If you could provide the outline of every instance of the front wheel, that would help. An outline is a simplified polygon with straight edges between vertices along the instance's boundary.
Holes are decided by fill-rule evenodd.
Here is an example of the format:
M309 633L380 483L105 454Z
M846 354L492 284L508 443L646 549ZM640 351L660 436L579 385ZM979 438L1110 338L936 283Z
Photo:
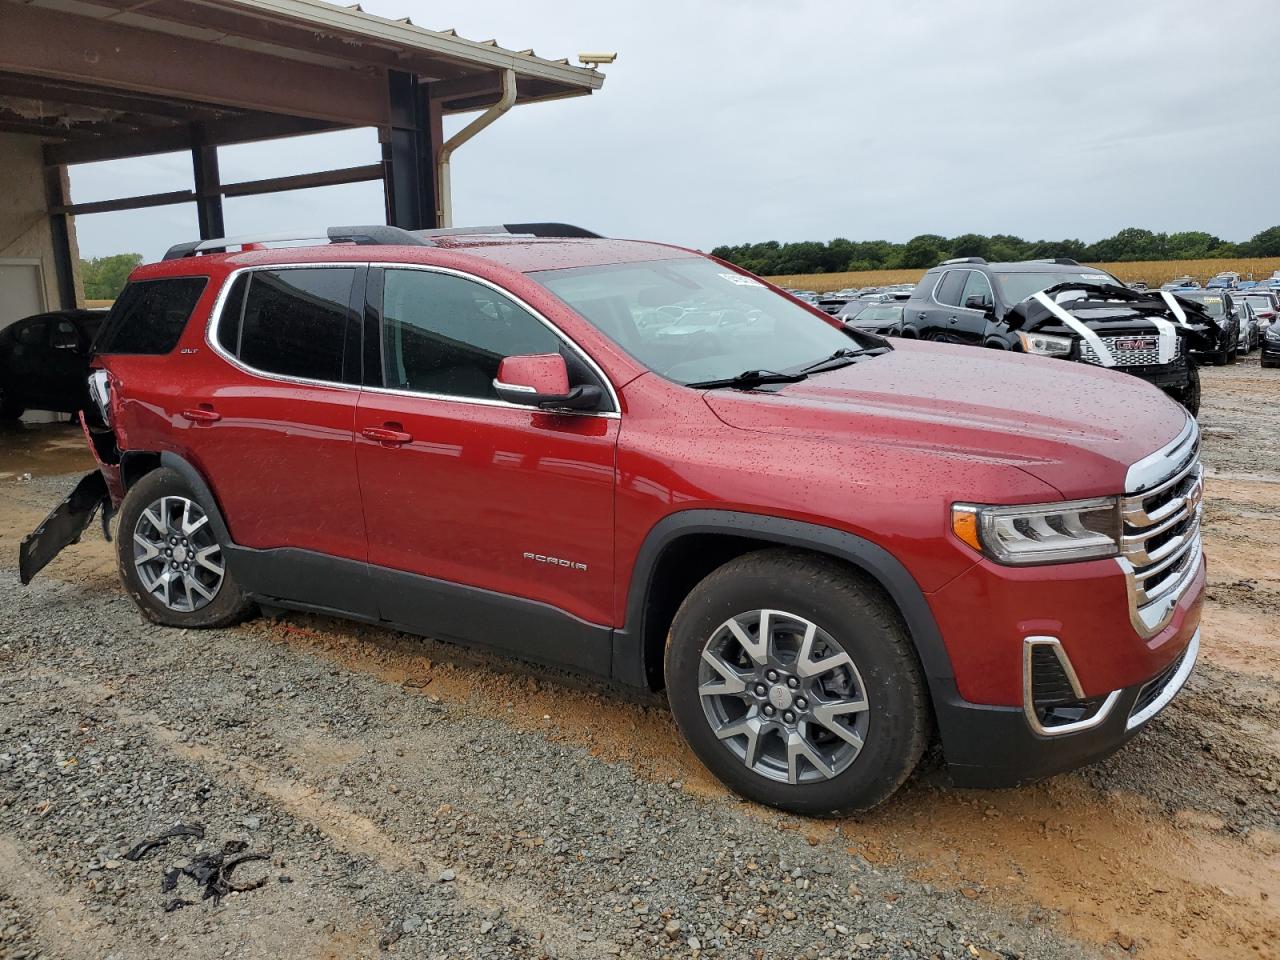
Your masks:
M742 796L777 808L808 815L835 815L869 809L889 797L913 771L926 745L929 717L925 689L915 652L894 608L877 588L834 560L785 550L766 550L742 556L714 571L691 592L676 614L668 640L666 666L668 696L677 725L695 753L714 775Z
M130 489L121 506L116 552L122 581L144 615L152 621L170 626L189 628L221 627L240 621L253 609L226 565L223 547L209 519L209 506L202 503L179 473L166 468L148 473Z
M25 411L25 405L20 398L9 395L0 387L0 421L12 422L19 420Z

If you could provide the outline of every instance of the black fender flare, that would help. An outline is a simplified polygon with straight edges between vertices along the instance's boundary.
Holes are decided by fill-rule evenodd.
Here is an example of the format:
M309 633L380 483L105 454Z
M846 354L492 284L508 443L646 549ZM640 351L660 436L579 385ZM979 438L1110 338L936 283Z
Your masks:
M214 532L221 544L234 545L217 500L205 479L198 469L180 455L163 450L160 454L160 466L175 471L188 483L204 508Z
M681 537L699 534L721 534L813 551L846 561L869 576L881 586L901 613L935 699L954 687L954 672L938 627L921 588L899 560L879 545L846 531L775 516L714 509L691 509L668 515L650 529L636 557L628 592L625 627L615 632L614 653L615 677L623 682L652 687L662 671L662 662L653 663L652 651L646 649L646 619L653 576L663 552Z

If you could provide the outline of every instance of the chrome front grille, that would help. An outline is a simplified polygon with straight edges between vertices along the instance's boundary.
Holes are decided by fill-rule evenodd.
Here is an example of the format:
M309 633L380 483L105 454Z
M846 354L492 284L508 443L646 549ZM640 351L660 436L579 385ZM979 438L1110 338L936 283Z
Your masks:
M1100 338L1111 353L1116 366L1126 367L1167 364L1173 362L1183 351L1183 340L1175 335L1151 335L1105 336ZM1102 361L1088 340L1081 342L1081 361L1100 365ZM1137 339L1153 340L1156 344L1148 349L1138 349L1120 348L1118 344Z
M1123 534L1121 555L1117 561L1125 572L1129 590L1131 617L1135 628L1143 638L1154 635L1168 623L1176 605L1198 569L1202 558L1200 528L1203 505L1203 471L1199 457L1199 430L1191 419L1174 443L1131 467L1122 506Z

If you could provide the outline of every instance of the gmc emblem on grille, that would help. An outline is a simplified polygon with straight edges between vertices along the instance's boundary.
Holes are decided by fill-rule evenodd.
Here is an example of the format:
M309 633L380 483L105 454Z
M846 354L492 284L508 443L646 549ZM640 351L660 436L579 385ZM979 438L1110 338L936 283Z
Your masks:
M1149 337L1140 337L1138 338L1117 338L1111 343L1114 349L1131 351L1154 350L1158 348L1158 339Z
M585 572L589 569L586 564L546 555L538 554L531 552L523 552L523 559L549 565L562 567Z

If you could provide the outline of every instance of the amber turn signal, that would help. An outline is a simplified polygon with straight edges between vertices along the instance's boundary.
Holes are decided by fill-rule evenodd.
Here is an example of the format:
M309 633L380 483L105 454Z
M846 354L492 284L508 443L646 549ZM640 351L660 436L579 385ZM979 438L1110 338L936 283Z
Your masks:
M981 542L979 538L977 512L971 508L953 506L952 513L952 530L959 539L977 551L982 552Z

